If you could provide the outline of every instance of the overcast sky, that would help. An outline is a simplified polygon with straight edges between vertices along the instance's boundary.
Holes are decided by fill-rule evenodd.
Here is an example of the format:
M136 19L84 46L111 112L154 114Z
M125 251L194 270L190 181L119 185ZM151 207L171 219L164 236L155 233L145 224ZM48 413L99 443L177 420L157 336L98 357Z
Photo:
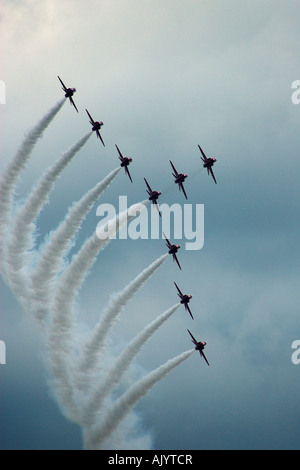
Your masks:
M157 189L162 190L161 203L204 204L205 238L203 249L196 251L180 249L181 272L170 258L129 304L114 331L114 341L122 346L149 321L178 301L173 281L193 297L190 304L195 320L191 319L182 306L149 342L136 359L136 368L146 372L191 347L187 327L200 340L207 340L206 353L210 367L195 353L154 387L138 404L137 410L146 433L150 433L155 449L299 449L300 421L300 366L292 363L292 342L300 339L299 310L299 140L300 106L292 103L292 81L299 80L300 6L298 1L137 0L38 1L2 0L1 23L1 78L6 86L6 104L1 104L1 169L15 155L24 135L63 95L57 75L77 91L74 97L79 113L66 102L37 146L19 184L18 197L22 200L43 170L90 129L85 107L95 119L105 122L101 132L106 148L93 136L64 172L38 222L40 241L64 216L69 205L119 165L115 145L134 160L130 168L133 185L121 171L101 202L117 205L119 195L128 195L128 205L147 198L143 176ZM6 343L7 363L1 366L1 449L78 449L82 448L81 429L65 419L50 393L44 363L43 342L38 329L26 316L7 286L1 282L1 322L0 339ZM78 298L83 320L91 329L112 293L122 288L143 269L166 251L164 239L154 240L116 240L110 244L94 267ZM188 202L172 182L170 158L178 170L190 174L185 184ZM202 170L198 143L209 156L218 158L214 168L217 184ZM75 251L97 226L96 205L83 225Z

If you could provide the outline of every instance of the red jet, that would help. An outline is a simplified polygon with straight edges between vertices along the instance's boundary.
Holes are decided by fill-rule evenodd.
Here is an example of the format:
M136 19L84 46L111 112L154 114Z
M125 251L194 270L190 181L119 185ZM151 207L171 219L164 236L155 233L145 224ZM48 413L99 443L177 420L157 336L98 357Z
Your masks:
M69 98L71 104L73 105L77 112L78 112L78 110L72 98L73 94L77 91L76 90L75 88L67 88L64 84L59 76L58 77L59 81L61 82L62 88L65 93L65 97L68 98Z
M176 254L180 248L180 245L176 245L174 244L172 245L166 236L164 232L163 234L165 238L167 243L166 244L169 250L168 253L173 255L173 260L177 263L180 270L181 270L181 267L177 257Z
M149 184L146 179L145 177L144 179L147 186L148 190L146 190L149 196L149 200L152 201L152 202L156 207L160 216L161 216L161 213L158 206L157 201L158 197L162 194L161 193L160 191L152 190Z
M202 167L207 168L207 172L211 174L213 178L215 183L217 184L212 168L212 167L217 160L214 158L207 158L200 146L198 143L198 145L199 149L202 154L202 157L200 157L204 163Z
M90 119L90 123L92 126L92 131L96 131L97 136L101 141L104 147L105 145L99 131L103 124L103 122L101 121L94 121L87 109L86 110L86 111Z
M197 342L196 340L189 330L187 330L192 338L192 341L196 347L194 348L199 351L201 357L202 356L204 358L208 366L209 366L209 364L205 355L203 351L204 348L207 343L205 342Z
M188 176L187 174L180 173L180 174L178 173L173 164L171 160L170 159L170 163L174 172L174 173L171 174L174 176L175 180L174 182L179 185L179 190L182 190L186 199L187 199L187 196L184 187L183 188L183 183Z
M128 157L124 157L120 151L117 145L115 144L116 147L119 154L119 158L121 162L120 166L125 168L125 172L128 176L131 182L133 182L130 174L128 169L128 165L132 162L132 158Z
M185 308L189 313L192 319L194 319L193 315L192 314L188 305L189 302L192 297L192 295L183 294L176 283L174 282L175 285L178 291L178 294L177 294L180 298L181 299L180 302L182 304L184 304Z

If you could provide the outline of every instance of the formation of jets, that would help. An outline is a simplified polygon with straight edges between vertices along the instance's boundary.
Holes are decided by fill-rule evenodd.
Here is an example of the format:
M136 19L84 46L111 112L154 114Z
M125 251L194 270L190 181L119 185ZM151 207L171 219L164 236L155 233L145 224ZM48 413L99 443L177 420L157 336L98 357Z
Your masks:
M217 158L207 157L198 143L198 147L201 153L200 157L203 163L203 167L207 169L207 173L212 176L213 179L216 185L217 182L212 168L216 161ZM178 185L179 190L184 194L185 199L188 199L185 189L183 185L188 175L184 173L178 173L172 161L169 160L173 171L174 183ZM152 204L156 207L160 217L161 215L157 201L162 192L154 189L153 191L145 177L144 180L147 187L146 191ZM174 282L178 295L180 299L180 303L184 305L185 309L190 315L193 320L194 318L188 304L193 296L191 295L183 294L178 285ZM115 144L120 162L120 166L124 168L126 174L132 183L132 178L128 168L129 164L132 162L132 158L123 156L118 146ZM168 253L172 255L173 259L181 271L181 266L177 257L177 253L180 248L180 245L171 243L163 232L166 241L166 245L168 249ZM95 131L97 136L105 147L104 142L100 133L100 130L103 125L103 121L94 121L87 109L86 110L90 123L92 126L92 131ZM78 113L78 110L73 99L73 96L76 91L76 88L67 88L59 76L57 76L62 86L66 98L68 98L71 104ZM201 357L203 357L207 364L209 364L203 351L206 344L206 342L198 342L189 330L187 330L191 337L196 350L198 350Z
M215 163L217 158L207 157L198 143L198 147L202 155L201 157L200 157L203 163L203 167L207 169L208 176L210 174L217 185L217 183L212 167ZM172 176L173 174L175 184L178 184L179 191L182 191L186 199L188 199L185 189L183 184L188 175L184 173L178 173L172 161L170 161L173 171ZM95 131L97 136L101 141L104 147L105 145L103 139L100 133L100 130L103 125L103 121L94 121L90 114L86 108L86 112L88 115L90 123L92 126L92 131ZM71 88L66 87L61 78L57 76L62 86L62 88L65 93L65 97L68 98L71 104L75 109L78 113L78 110L72 97L76 91L76 88ZM132 179L128 169L128 165L132 162L132 158L126 157L124 158L116 144L117 150L119 154L119 158L121 162L120 166L125 168L125 172L128 176L132 183ZM160 191L152 191L148 183L144 177L148 189L147 191L149 198L156 206L160 215L161 214L158 208L157 200L161 193Z

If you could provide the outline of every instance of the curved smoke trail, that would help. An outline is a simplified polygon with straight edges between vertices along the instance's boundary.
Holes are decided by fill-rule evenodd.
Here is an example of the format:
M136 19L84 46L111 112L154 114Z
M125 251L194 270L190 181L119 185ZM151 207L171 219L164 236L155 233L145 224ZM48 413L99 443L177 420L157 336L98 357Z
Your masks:
M111 434L114 430L141 398L147 394L154 385L182 362L192 355L195 349L192 349L180 354L149 373L129 388L129 389L124 395L119 398L115 404L107 413L107 415L103 423L100 427L93 430L92 436L89 436L86 442L86 448L91 449L99 449L104 448L103 443Z
M47 345L51 372L57 380L57 387L61 403L70 410L73 416L75 410L74 399L72 395L72 387L68 362L70 351L73 345L73 340L75 336L75 322L74 313L72 307L77 293L89 270L95 261L100 250L104 248L122 227L138 214L150 200L146 200L133 205L108 222L82 245L83 246L63 273L57 284L56 289L55 296L52 307L53 314L49 328L48 341Z
M32 247L33 242L32 237L35 227L33 223L48 200L49 195L54 186L57 179L65 168L86 143L93 132L89 132L65 152L44 174L33 189L22 207L17 210L14 220L12 234L8 243L7 253L4 253L5 260L12 269L14 273L11 277L13 284L12 289L18 293L24 294L24 287L28 273L21 272L23 267L29 264L26 254Z
M106 396L110 393L113 388L119 384L123 376L136 356L143 346L163 323L177 310L180 305L180 302L167 310L145 327L128 345L116 361L109 372L103 379L101 384L95 392L91 394L84 412L84 426L90 426L95 424L95 417L97 412L100 408Z
M79 289L95 261L99 253L125 224L138 214L150 200L146 200L133 205L105 224L90 237L83 245L80 250L73 258L69 266L67 266L57 283L55 297L53 301L53 309L55 313L53 323L61 324L61 327L69 326L69 316L64 312L70 312L73 303Z
M110 185L121 169L120 166L110 173L90 190L76 203L70 208L65 218L61 223L56 230L51 233L50 237L41 254L36 268L31 277L31 282L35 300L36 308L34 314L39 323L44 319L48 311L49 305L51 303L52 291L55 278L62 266L62 260L72 241L89 211L97 200Z
M3 239L7 235L5 232L9 226L11 221L11 212L13 204L14 190L21 172L25 167L33 149L36 144L38 139L42 137L43 133L62 107L66 99L63 98L45 114L45 115L28 133L25 137L18 151L15 156L9 164L3 174L0 189L0 238L1 242L0 251L0 258L2 262L2 251Z
M168 253L163 255L151 264L145 269L121 291L112 298L107 308L104 312L99 322L94 329L88 342L83 346L81 363L79 363L78 370L82 376L81 381L84 389L86 382L86 374L97 366L99 354L104 345L107 336L113 324L117 317L129 301L135 294L165 261L169 257Z

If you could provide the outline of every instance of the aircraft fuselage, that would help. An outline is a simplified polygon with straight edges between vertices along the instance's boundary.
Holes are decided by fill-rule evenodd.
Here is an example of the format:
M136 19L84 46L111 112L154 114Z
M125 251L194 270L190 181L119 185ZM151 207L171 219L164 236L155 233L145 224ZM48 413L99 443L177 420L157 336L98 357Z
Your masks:
M124 157L123 160L120 165L121 167L128 166L132 160L132 158L128 157Z
M72 97L76 90L75 88L68 88L66 92L65 97L68 98Z
M104 123L100 121L100 122L98 121L96 122L95 122L92 128L93 131L99 130L103 124Z
M190 300L192 297L191 295L184 295L181 301L182 304L187 304Z
M208 168L212 167L217 160L214 158L208 158L206 162L203 165L203 167Z
M176 254L178 250L180 247L180 245L172 245L172 246L169 250L169 254Z
M176 183L183 183L187 177L189 175L185 174L180 174L176 177L175 182Z

